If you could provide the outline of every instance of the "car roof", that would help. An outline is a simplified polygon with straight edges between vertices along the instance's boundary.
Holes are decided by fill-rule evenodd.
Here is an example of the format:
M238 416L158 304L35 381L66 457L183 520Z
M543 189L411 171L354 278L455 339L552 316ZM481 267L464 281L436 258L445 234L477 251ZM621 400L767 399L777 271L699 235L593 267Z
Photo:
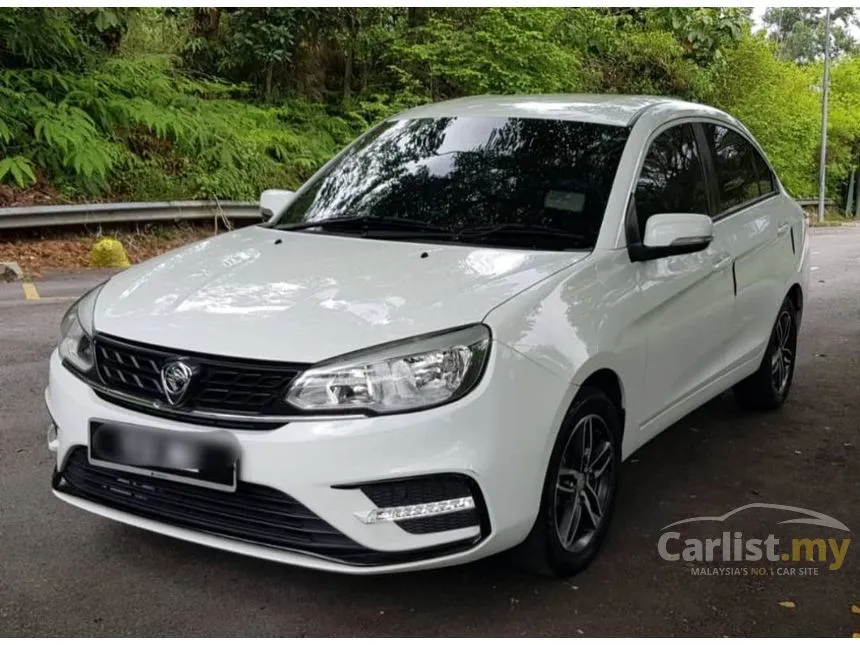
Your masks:
M537 118L576 121L618 126L630 126L642 112L652 106L660 104L660 112L666 116L695 115L729 118L725 113L708 106L665 97L636 95L585 94L558 94L554 95L490 95L459 98L412 108L394 116L392 120L462 116L523 118Z

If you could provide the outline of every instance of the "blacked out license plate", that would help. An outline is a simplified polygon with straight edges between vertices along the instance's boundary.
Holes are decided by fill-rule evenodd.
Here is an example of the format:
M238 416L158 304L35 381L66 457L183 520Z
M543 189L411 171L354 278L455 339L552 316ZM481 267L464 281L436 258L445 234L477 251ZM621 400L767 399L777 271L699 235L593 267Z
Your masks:
M91 464L117 470L232 492L236 490L239 453L238 443L230 433L224 431L206 432L178 432L99 420L90 420L89 460Z

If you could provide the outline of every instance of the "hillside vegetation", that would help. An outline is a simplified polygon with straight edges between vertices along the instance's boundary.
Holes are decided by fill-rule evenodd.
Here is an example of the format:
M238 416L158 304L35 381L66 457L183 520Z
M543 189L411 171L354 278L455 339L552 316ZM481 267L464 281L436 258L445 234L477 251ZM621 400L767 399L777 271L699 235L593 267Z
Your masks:
M460 8L220 9L0 9L0 205L38 201L205 199L254 199L264 187L296 187L335 152L371 124L403 108L420 103L471 94L598 92L659 94L708 103L730 111L744 121L762 143L790 191L799 196L816 195L819 147L821 66L814 34L802 42L797 33L753 34L747 9ZM860 165L860 56L844 32L832 72L828 184L830 195L843 193L851 168ZM806 14L793 24L818 24ZM854 20L849 9L842 22Z

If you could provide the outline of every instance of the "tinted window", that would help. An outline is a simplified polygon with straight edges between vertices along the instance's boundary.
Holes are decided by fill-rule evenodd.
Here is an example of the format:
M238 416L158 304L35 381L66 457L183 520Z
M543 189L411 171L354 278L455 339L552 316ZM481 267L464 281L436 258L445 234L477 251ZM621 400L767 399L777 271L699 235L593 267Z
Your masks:
M766 163L753 147L752 153L757 176L760 194L765 195L772 193L776 191L776 183L772 173Z
M276 226L335 218L364 216L402 218L454 229L513 223L548 226L586 237L576 245L593 246L598 234L620 157L629 133L628 128L546 119L447 117L385 122L364 135L321 175L304 188L280 218ZM499 242L511 246L511 238Z
M635 192L635 206L641 235L644 235L645 223L650 216L659 213L709 213L704 174L692 126L685 124L665 131L652 142L642 168Z
M712 148L719 193L719 212L724 212L775 191L775 187L773 179L767 165L749 141L740 134L728 128L711 124L703 124L707 139Z

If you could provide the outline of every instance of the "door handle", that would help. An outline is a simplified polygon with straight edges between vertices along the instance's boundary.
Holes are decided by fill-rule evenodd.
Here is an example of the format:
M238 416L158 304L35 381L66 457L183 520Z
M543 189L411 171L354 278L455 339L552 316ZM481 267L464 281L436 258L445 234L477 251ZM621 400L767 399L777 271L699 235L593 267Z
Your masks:
M784 223L779 226L778 231L778 236L781 236L786 233L786 231L790 228L790 224L788 223Z
M732 261L732 256L728 254L723 254L714 259L713 266L714 271L719 271L727 267Z

